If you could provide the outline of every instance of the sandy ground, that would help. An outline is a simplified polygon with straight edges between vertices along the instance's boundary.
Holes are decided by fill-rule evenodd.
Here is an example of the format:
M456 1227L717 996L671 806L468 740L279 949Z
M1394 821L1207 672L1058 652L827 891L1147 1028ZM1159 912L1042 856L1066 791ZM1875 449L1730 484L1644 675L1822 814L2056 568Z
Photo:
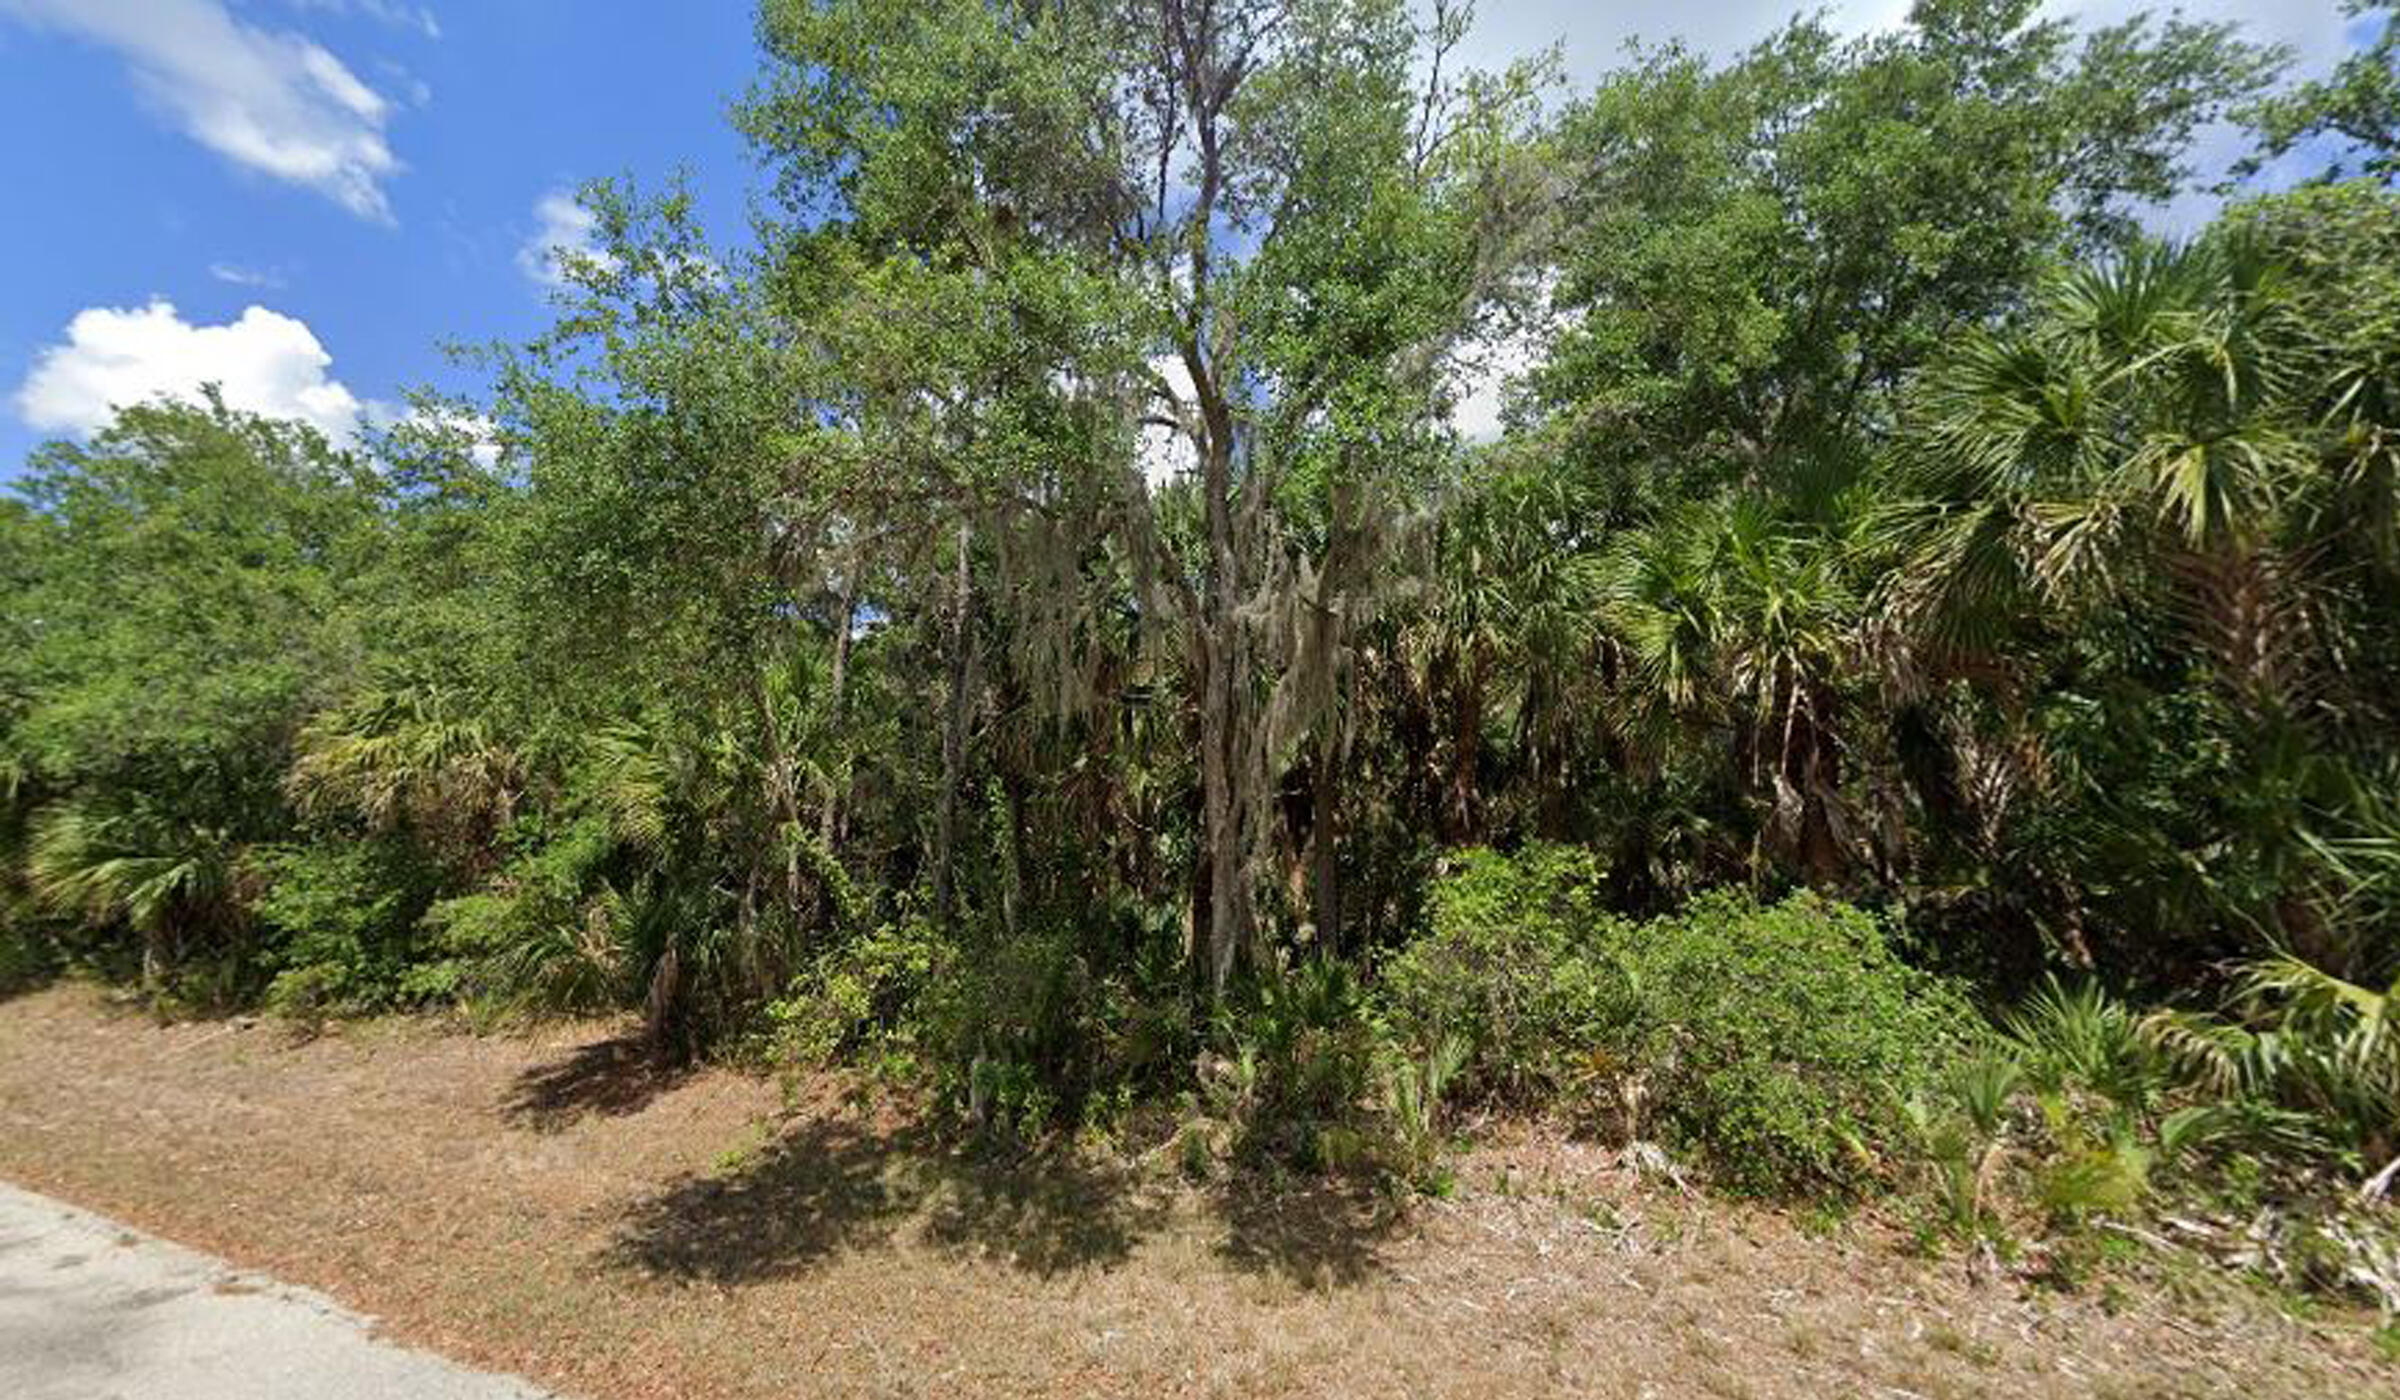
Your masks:
M1604 1150L1524 1137L1467 1156L1455 1195L1396 1214L1379 1203L1292 1181L1190 1186L1160 1163L957 1153L901 1115L814 1080L791 1099L771 1081L722 1071L660 1076L602 1025L480 1038L409 1020L348 1026L306 1042L268 1024L162 1027L72 986L0 1003L0 1176L339 1299L410 1344L597 1400L643 1397L1058 1395L1324 1396L2400 1396L2400 1369L2380 1360L2356 1317L2291 1318L2245 1290L2199 1278L2062 1295L1908 1254L1894 1233L1862 1220L1828 1230L1640 1181Z

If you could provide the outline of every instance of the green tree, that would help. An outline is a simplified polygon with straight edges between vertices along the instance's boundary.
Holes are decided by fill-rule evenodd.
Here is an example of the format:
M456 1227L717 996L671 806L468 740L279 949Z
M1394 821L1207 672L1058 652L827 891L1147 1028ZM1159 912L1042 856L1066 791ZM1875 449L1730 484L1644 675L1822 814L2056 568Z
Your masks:
M9 598L18 644L7 649L0 691L12 697L5 738L21 801L37 802L25 854L30 887L58 914L141 935L145 982L161 984L177 951L223 952L242 926L249 893L247 850L283 835L291 817L278 787L294 736L312 703L342 686L363 653L357 626L382 545L375 481L365 465L307 429L230 411L213 394L200 403L130 407L87 444L56 443L37 451L20 486L28 510L15 520L30 557Z
M1557 145L1572 191L1549 309L1557 330L1528 387L1523 425L1553 441L1567 469L1590 477L1598 504L1621 523L1658 504L1731 486L1776 491L1814 474L1854 473L1892 423L1892 394L1951 335L2013 313L2040 268L2066 249L2104 247L2125 237L2135 212L2188 186L2190 134L2268 79L2278 58L2243 44L2227 26L2138 21L2081 35L2066 21L2034 21L2032 0L1940 0L1915 6L1905 28L1847 41L1816 20L1801 20L1721 68L1678 47L1647 51L1568 113Z
M2096 903L2156 933L2296 941L2333 966L2353 966L2368 930L2334 912L2351 882L2325 860L2327 842L2373 832L2388 748L2385 662L2371 651L2390 617L2393 500L2386 442L2390 370L2370 328L2389 324L2392 201L2364 185L2305 192L2244 207L2191 247L2139 246L2112 262L2060 275L2026 328L1966 335L1927 377L1917 400L1916 481L1924 491L1917 559L1893 597L1922 616L1929 670L1997 677L2032 704L2081 814L2062 827Z
M2236 177L2255 176L2270 165L2302 152L2313 156L2320 147L2329 147L2321 177L2331 182L2352 173L2370 176L2387 184L2400 177L2400 8L2377 0L2344 0L2343 11L2357 25L2381 16L2381 25L2370 42L2345 54L2329 74L2265 96L2239 113L2258 134L2258 149L2235 166Z
M786 203L841 233L869 292L906 288L895 324L921 326L926 306L958 308L935 332L1006 321L996 358L973 333L908 357L943 376L903 392L940 405L943 442L969 441L985 467L974 490L1050 569L1104 548L1129 578L1144 632L1169 644L1196 723L1207 979L1220 991L1245 949L1263 969L1256 906L1276 788L1302 742L1320 734L1350 625L1371 606L1375 562L1403 487L1440 459L1441 361L1514 268L1533 198L1514 139L1530 115L1531 72L1411 84L1420 34L1390 0L1008 7L853 2L767 5L761 30L775 64L741 119L780 170ZM1017 642L1031 654L1085 655L1042 638L1088 618L1069 591L1040 590ZM1135 444L1150 426L1190 452L1189 481L1148 482ZM1023 452L1012 429L1040 421L1077 426ZM1458 27L1445 8L1430 41L1453 46Z

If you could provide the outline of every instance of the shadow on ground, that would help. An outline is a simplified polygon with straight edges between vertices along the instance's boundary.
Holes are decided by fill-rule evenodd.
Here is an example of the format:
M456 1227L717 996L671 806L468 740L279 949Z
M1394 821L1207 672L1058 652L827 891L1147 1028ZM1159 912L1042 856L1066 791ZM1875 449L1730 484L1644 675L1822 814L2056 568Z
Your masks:
M586 1116L616 1116L634 1113L690 1076L690 1069L665 1064L638 1037L621 1037L583 1045L550 1063L529 1068L517 1077L500 1108L506 1121L541 1132L559 1132Z
M1309 1288L1346 1287L1365 1282L1383 1267L1379 1247L1404 1224L1400 1209L1386 1196L1354 1186L1320 1180L1294 1180L1239 1173L1217 1191L1210 1201L1226 1230L1218 1252L1227 1263L1244 1272L1274 1275Z
M836 1251L887 1245L904 1226L948 1253L999 1259L1042 1277L1123 1261L1140 1236L1163 1220L1166 1197L1140 1190L1130 1174L1057 1155L1022 1157L941 1146L923 1127L878 1129L853 1115L801 1121L732 1171L687 1179L635 1205L609 1252L612 1262L658 1275L734 1285L797 1273Z
M605 1256L607 1264L656 1277L729 1286L793 1276L840 1252L894 1247L909 1239L962 1259L993 1260L1041 1278L1120 1265L1151 1235L1182 1223L1221 1231L1216 1254L1237 1271L1275 1275L1309 1288L1362 1283L1379 1268L1378 1245L1401 1224L1398 1214L1369 1194L1245 1175L1202 1195L1123 1165L1064 1150L1029 1154L948 1146L922 1124L883 1129L846 1114L802 1120L732 1170L687 1178L632 1205Z

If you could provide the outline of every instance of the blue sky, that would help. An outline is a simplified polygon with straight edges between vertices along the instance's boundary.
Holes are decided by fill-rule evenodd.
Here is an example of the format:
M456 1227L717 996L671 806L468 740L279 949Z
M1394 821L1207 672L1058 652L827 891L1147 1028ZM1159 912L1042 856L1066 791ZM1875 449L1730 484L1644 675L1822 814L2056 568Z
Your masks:
M575 236L574 210L557 197L586 178L628 174L651 186L688 167L704 223L720 241L742 237L753 168L723 114L755 70L748 0L0 0L0 185L16 193L16 216L0 220L0 426L0 480L39 439L89 432L111 402L217 378L240 406L306 415L339 433L419 383L473 389L441 356L441 341L524 337L546 322L541 248ZM1612 61L1627 36L1678 33L1721 53L1758 38L1795 7L1794 0L1619 0L1488 0L1470 56L1489 61L1563 38L1570 71L1582 82ZM2342 48L2342 26L2335 0L2191 0L2189 12L2244 19L2319 70ZM1824 8L1853 30L1894 22L1905 0L1838 0ZM2136 7L2114 0L2060 0L2053 7L2111 19Z
M401 4L388 0L0 0L0 178L21 202L0 227L0 473L12 474L32 442L77 430L65 421L95 389L140 378L135 361L249 371L258 394L288 397L338 419L343 388L359 404L395 400L406 384L451 380L439 341L524 336L545 323L543 289L520 255L545 232L544 201L588 177L627 174L655 183L688 164L707 225L722 238L743 233L751 166L723 111L755 69L748 0L483 0ZM37 431L22 394L45 354L61 346L97 363L73 385L54 385ZM80 348L69 332L78 315L110 309L137 314L95 324ZM328 59L373 97L372 103L315 78ZM310 368L310 336L331 363ZM156 299L174 306L172 321L149 311ZM183 328L231 328L214 337Z

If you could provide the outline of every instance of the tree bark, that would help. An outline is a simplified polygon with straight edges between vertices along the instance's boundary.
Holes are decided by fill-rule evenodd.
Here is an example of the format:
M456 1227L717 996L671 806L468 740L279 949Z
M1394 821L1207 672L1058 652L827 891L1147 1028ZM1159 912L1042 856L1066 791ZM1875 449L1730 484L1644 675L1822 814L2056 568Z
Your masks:
M846 719L846 676L856 604L855 579L845 579L838 609L830 676L830 703L838 750L847 753L847 739L843 732ZM829 855L835 848L841 798L846 783L847 763L837 773L829 776L820 812L819 829L820 843Z
M146 994L155 996L163 991L171 960L169 933L163 922L154 920L144 928L141 976L141 985Z
M1338 952L1341 944L1338 863L1338 798L1340 778L1346 750L1342 720L1338 714L1330 719L1320 740L1320 751L1313 775L1311 853L1314 916L1319 947L1329 953Z
M1484 664L1481 648L1470 645L1460 664L1456 690L1453 696L1451 762L1446 799L1451 839L1458 844L1475 844L1480 837L1478 784L1483 720Z
M1244 740L1239 687L1245 683L1246 655L1234 602L1239 588L1238 557L1231 493L1230 414L1211 389L1200 390L1209 424L1203 470L1210 566L1199 637L1201 746L1204 826L1210 873L1208 956L1212 996L1221 1000L1240 948L1250 939L1251 923L1241 773Z
M803 827L802 805L799 799L793 762L781 736L780 721L763 678L753 676L753 692L769 757L766 778L769 796L789 834L784 865L785 900L796 929L809 927L811 920L803 879L798 839Z
M968 682L970 674L968 627L970 575L970 525L963 519L958 526L953 580L945 624L948 667L942 745L942 783L936 810L933 881L936 916L945 927L952 925L955 915L954 851L958 790L963 776Z

